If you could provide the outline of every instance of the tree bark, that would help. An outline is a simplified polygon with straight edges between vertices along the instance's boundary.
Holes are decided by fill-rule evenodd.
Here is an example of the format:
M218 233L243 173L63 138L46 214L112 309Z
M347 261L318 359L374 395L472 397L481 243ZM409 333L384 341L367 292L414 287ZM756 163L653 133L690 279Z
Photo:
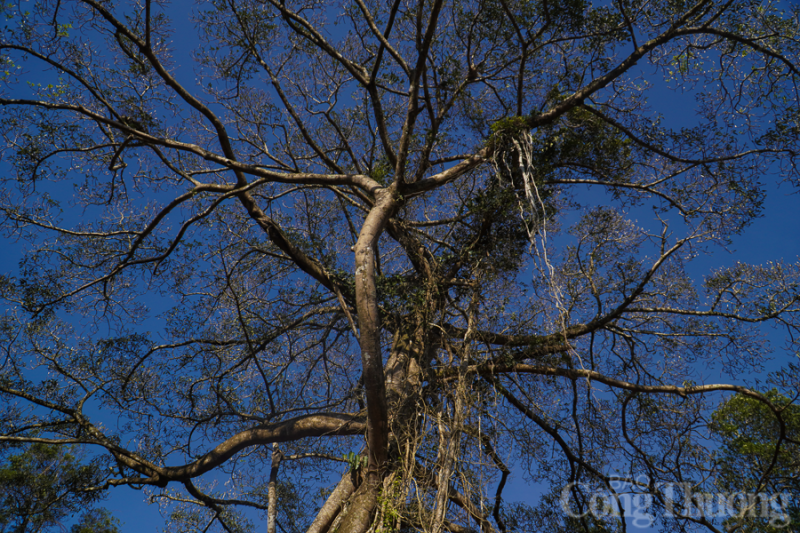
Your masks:
M397 209L398 203L395 199L396 187L376 191L376 204L367 216L355 247L355 277L356 303L360 333L360 342L364 388L367 403L368 483L377 487L387 458L388 440L388 415L385 379L380 341L380 323L375 276L376 274L374 252L375 246L389 219Z
M337 528L337 532L348 533L365 533L371 527L373 518L377 505L377 500L380 484L373 481L378 479L377 475L367 477L355 492L351 498L349 506L345 516Z
M323 506L318 513L307 532L308 533L326 533L334 521L341 511L345 503L355 490L352 473L348 472L342 478Z
M268 512L267 533L276 533L277 503L277 478L279 466L282 459L282 454L276 443L273 443L272 460L268 488Z

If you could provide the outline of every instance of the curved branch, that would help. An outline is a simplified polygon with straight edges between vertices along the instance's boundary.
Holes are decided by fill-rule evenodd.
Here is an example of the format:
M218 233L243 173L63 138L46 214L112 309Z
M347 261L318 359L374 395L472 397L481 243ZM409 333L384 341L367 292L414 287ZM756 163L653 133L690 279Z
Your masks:
M144 144L162 146L179 151L191 153L235 172L265 178L269 181L279 183L321 185L344 185L355 186L372 194L381 189L381 185L368 176L360 174L324 174L299 172L295 173L270 171L259 165L242 163L231 157L223 156L205 149L198 145L155 136L132 128L128 124L108 118L80 105L51 103L38 100L0 98L0 105L12 105L41 107L45 109L74 112L100 123L111 126L136 137L138 141ZM248 183L244 182L236 185L208 185L208 187L215 187L219 190L230 190L237 186L248 187Z
M538 375L563 377L573 380L583 379L599 382L614 388L640 393L663 394L672 394L684 397L690 395L724 391L733 392L757 399L769 407L777 416L781 411L775 406L762 394L742 386L727 384L713 384L682 387L671 385L645 385L633 383L610 377L593 370L561 368L535 365L520 364L508 365L484 364L468 366L467 372L484 376L492 376L500 374L525 373ZM446 380L453 379L457 369L446 368L436 371L436 376Z
M688 28L678 33L683 35L700 34L707 34L719 36L734 42L743 44L765 55L777 60L782 63L792 72L796 75L800 77L800 69L789 60L783 56L759 44L752 39L748 39L734 33L710 27L703 27L697 28Z
M627 127L593 107L582 104L577 106L587 111L618 130L635 143L642 147L671 161L693 165L699 165L724 162L741 159L748 156L769 153L791 152L789 150L763 149L753 149L738 153L726 156L714 157L706 159L690 159L676 156L642 139Z
M362 434L366 428L364 418L357 414L329 413L325 414L310 414L271 424L263 424L236 434L214 448L192 463L183 466L158 468L158 476L162 482L177 481L186 481L203 474L224 463L239 451L251 446L291 441L308 437L341 436Z

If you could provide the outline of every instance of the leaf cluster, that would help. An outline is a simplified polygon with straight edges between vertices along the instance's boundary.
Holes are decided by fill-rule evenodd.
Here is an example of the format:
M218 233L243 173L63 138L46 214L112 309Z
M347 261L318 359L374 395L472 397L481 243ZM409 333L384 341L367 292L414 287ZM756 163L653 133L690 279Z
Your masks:
M0 465L0 529L23 533L55 530L68 517L80 513L79 521L70 529L71 533L118 533L117 522L106 510L92 507L105 494L94 489L104 481L101 463L95 460L82 463L74 453L78 450L44 443L32 443L19 451L8 445L3 446L3 461Z

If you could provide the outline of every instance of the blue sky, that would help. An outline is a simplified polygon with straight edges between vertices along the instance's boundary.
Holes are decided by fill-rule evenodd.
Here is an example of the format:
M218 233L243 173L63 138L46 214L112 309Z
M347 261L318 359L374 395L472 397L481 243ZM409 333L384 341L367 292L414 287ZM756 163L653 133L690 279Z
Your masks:
M759 264L774 261L796 262L800 256L800 199L791 186L775 184L775 177L767 174L763 180L767 185L767 197L762 217L757 220L740 236L736 239L728 251L720 250L695 262L692 271L700 282L702 276L713 268L732 265L737 261ZM155 506L145 504L145 494L125 488L115 488L110 491L110 497L103 505L114 513L124 524L123 529L126 533L154 530L164 523ZM185 7L182 14L172 19L177 29L174 38L178 61L176 70L181 81L191 88L195 83L194 65L185 58L197 42L190 17L189 2L177 2L172 5ZM663 106L667 120L682 124L687 117L682 115L687 96L667 91L658 91L659 107ZM511 478L506 494L506 500L535 502L541 490L534 485L527 485L517 471ZM742 381L751 382L755 379L763 379L767 374L795 356L781 349L783 342L783 332L771 331L770 338L775 348L774 359L760 376L755 375L741 376ZM3 255L0 261L0 270L6 273L16 272L21 243L6 241L3 245ZM698 367L698 372L707 378L706 382L713 382L716 371ZM31 81L35 81L38 75L35 68L31 68ZM0 161L0 172L8 168ZM644 224L655 222L642 220Z

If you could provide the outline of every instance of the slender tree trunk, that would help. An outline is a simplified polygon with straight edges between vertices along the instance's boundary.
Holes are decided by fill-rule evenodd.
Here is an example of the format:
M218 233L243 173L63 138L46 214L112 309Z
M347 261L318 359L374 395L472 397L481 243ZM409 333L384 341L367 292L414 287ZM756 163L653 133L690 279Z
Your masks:
M439 452L438 457L439 471L437 477L437 493L432 522L432 533L442 533L449 502L449 494L450 480L453 469L453 465L459 452L463 404L463 399L459 384L459 389L456 395L453 410L453 415L450 421L450 427L446 428L440 412L438 417L439 441Z
M276 533L277 503L277 493L276 488L278 471L280 463L282 459L282 453L278 447L277 443L273 443L272 460L268 488L268 512L267 533Z

